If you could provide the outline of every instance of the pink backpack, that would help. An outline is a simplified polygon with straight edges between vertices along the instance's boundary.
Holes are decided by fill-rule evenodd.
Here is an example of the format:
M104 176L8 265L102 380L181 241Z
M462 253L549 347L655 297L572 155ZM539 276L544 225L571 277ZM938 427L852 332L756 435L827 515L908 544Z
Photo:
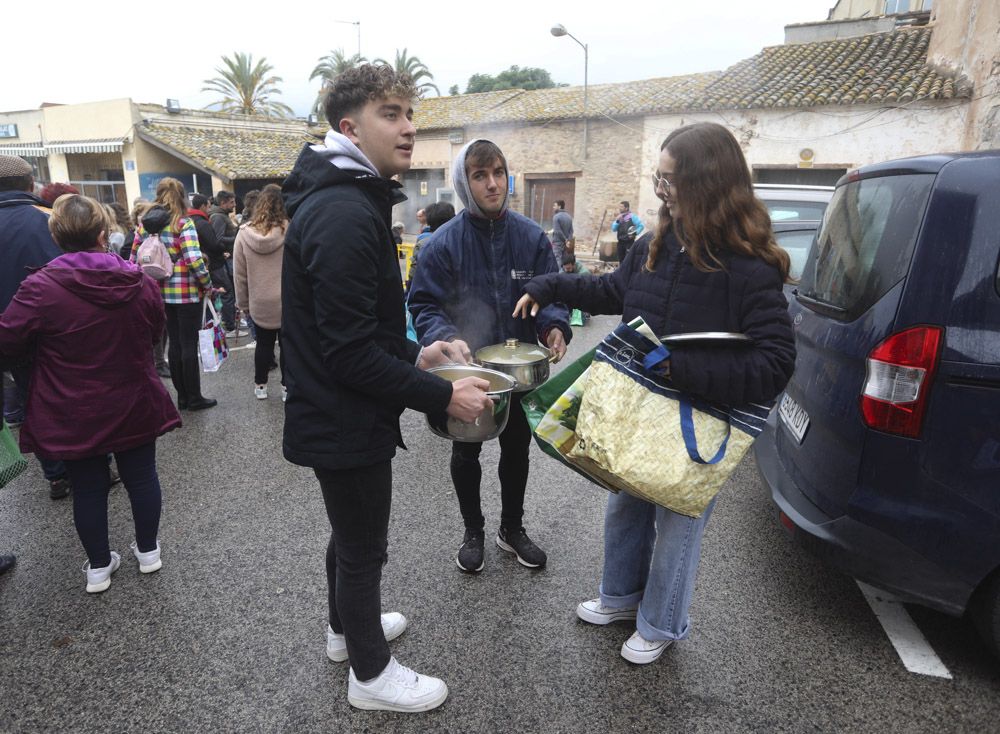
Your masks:
M144 273L158 281L167 280L172 274L175 260L170 255L160 236L160 232L169 224L170 218L169 212L161 206L154 206L141 218L143 228L149 233L139 246L135 255L135 261Z
M159 234L155 233L146 237L139 246L136 256L136 262L145 274L159 281L168 279L172 274L174 264Z

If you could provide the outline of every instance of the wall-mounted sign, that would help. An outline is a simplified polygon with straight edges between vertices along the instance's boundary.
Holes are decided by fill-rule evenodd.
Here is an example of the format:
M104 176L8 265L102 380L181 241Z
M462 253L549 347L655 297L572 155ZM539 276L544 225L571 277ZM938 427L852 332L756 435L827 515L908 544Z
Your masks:
M515 176L511 174L508 177L508 194L513 195L515 194Z
M428 181L420 181L420 196L428 196Z
M0 138L18 138L18 132L17 125L12 123L7 124L0 124Z
M135 169L135 161L133 160L125 160L125 170L130 171L134 171Z

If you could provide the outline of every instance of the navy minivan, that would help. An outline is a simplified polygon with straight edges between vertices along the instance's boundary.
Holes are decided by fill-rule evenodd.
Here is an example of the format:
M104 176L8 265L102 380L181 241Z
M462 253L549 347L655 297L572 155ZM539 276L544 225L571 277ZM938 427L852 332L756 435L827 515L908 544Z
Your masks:
M902 599L956 615L969 610L988 644L1000 654L1000 150L975 153L918 157L863 167L840 179L808 257L790 311L797 338L797 369L754 448L758 467L788 531L836 567Z

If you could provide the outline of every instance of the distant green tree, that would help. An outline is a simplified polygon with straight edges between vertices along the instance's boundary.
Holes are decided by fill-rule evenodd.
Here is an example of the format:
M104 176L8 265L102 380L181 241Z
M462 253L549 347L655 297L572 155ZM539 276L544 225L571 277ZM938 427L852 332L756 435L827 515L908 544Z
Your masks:
M397 48L394 64L382 59L376 59L374 63L384 63L394 67L397 72L404 72L409 74L417 86L418 91L423 92L432 88L436 95L440 96L440 92L437 86L430 81L421 82L422 79L433 80L433 75L418 57L408 55L406 47L400 52Z
M282 94L277 84L282 81L281 77L268 75L273 69L264 56L254 65L252 54L234 53L232 57L222 56L223 67L217 68L218 77L204 81L205 87L200 91L212 91L222 95L222 99L207 105L206 109L217 106L220 111L240 114L287 117L294 115L293 111L288 105L271 99L272 96Z
M509 69L501 72L495 76L488 74L475 74L469 78L466 88L466 93L473 93L514 89L536 90L568 85L555 83L546 69L528 67L522 68L513 64Z
M448 91L450 96L455 96L460 94L460 90L459 85L455 84L450 87Z
M366 58L358 54L347 57L342 49L333 49L329 55L321 57L309 77L310 82L317 78L322 80L321 87L313 106L313 113L321 114L323 105L323 93L326 86L331 84L341 74L366 62Z

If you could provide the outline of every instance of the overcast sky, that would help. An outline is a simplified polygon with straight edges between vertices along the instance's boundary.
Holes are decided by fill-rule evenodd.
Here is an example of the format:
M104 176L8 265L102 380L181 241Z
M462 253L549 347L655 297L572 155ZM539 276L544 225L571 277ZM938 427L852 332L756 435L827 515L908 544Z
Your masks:
M443 95L456 83L463 92L468 78L475 73L496 74L512 65L545 68L558 83L584 84L584 50L569 37L553 38L549 27L558 22L589 48L589 83L599 84L722 69L771 45L782 44L784 24L824 20L836 0L671 0L598 3L496 2L400 2L396 0L369 0L363 3L282 1L266 3L158 3L106 0L99 3L72 3L42 12L30 2L9 3L2 12L5 40L0 46L4 81L0 85L0 111L34 109L44 102L73 103L129 97L138 102L165 103L166 98L177 98L183 107L202 108L217 97L201 91L224 55L239 51L265 57L283 79L279 98L301 115L308 113L318 87L307 79L320 57L342 47L348 55L358 51L358 21L362 56L393 60L396 49L406 48L427 65Z

